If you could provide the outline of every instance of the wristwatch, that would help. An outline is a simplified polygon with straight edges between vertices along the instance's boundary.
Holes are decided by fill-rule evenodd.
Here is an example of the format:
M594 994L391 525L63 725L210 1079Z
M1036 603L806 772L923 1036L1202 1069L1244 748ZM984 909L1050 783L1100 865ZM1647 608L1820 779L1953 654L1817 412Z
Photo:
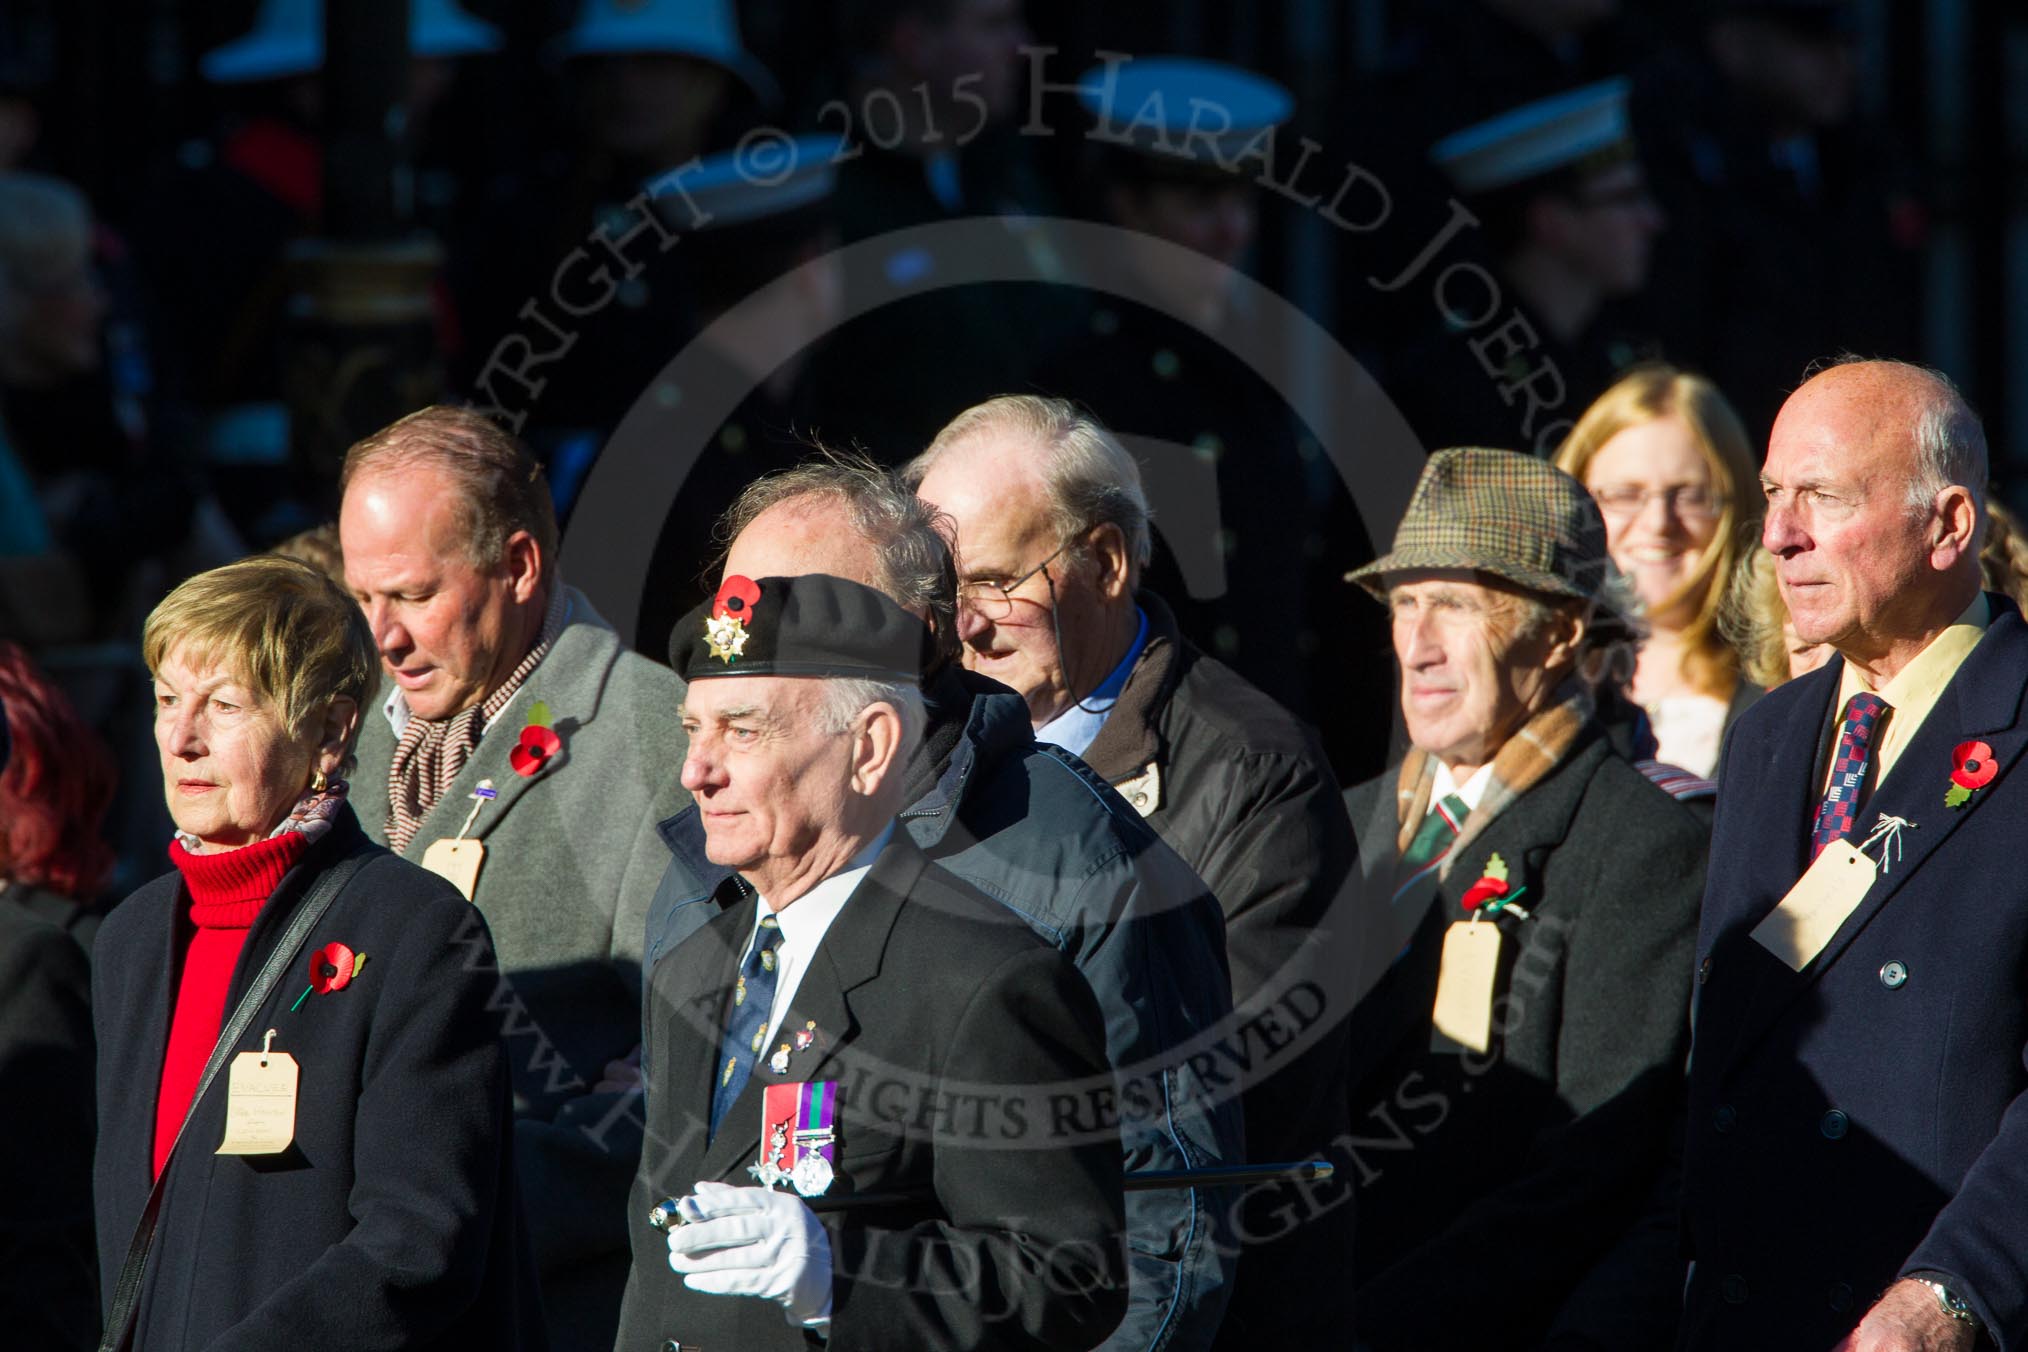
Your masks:
M1924 1276L1913 1276L1911 1279L1926 1287L1934 1293L1944 1314L1955 1321L1970 1326L1975 1332L1982 1329L1981 1321L1964 1299L1940 1281Z

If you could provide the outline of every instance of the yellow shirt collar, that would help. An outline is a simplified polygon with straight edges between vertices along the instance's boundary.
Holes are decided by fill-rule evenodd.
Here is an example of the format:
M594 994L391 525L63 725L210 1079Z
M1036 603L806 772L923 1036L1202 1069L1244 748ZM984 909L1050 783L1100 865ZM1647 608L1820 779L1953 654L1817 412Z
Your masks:
M1913 739L1962 664L1986 632L1991 616L1987 597L1981 592L1959 617L1877 692L1891 710L1875 753L1869 787L1877 787L1891 771L1902 749ZM1849 661L1844 664L1838 698L1831 712L1833 742L1851 696L1869 688L1857 670Z

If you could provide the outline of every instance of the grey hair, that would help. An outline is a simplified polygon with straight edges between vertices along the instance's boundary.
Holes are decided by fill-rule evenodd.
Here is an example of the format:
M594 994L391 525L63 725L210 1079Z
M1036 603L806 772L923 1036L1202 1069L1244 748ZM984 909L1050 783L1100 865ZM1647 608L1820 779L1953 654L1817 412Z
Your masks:
M77 188L60 179L28 171L0 172L0 348L12 344L27 308L26 296L90 256L92 211L86 198Z
M1962 486L1972 495L1981 538L1984 528L1986 489L1990 477L1988 448L1982 422L1951 378L1937 369L1891 359L1871 358L1848 352L1811 371L1811 375L1841 366L1860 364L1892 368L1904 376L1912 376L1925 387L1911 433L1916 452L1916 470L1908 485L1908 507L1913 513L1927 513L1940 493L1953 486Z
M830 678L823 682L818 716L822 730L833 735L850 732L855 720L867 709L876 704L886 704L894 709L902 725L902 737L896 760L897 765L905 765L921 742L926 725L926 708L920 691L911 685L858 678Z
M903 608L928 614L935 641L933 671L956 659L959 648L956 612L957 580L947 517L919 499L893 472L862 453L819 447L813 459L751 482L720 519L714 531L721 565L732 541L768 509L796 499L811 498L839 503L845 510L855 531L873 551L881 590Z
M1632 680L1638 650L1649 634L1649 625L1638 613L1639 602L1629 577L1610 567L1601 579L1598 594L1589 600L1528 592L1513 594L1519 618L1518 635L1527 639L1538 635L1561 616L1582 617L1586 623L1574 656L1574 670L1593 688L1604 685L1621 686Z
M1917 452L1917 472L1910 484L1911 507L1925 510L1933 504L1937 495L1953 485L1967 488L1983 521L1985 489L1989 477L1988 448L1981 420L1948 377L1934 370L1919 368L1936 382L1916 418L1913 435Z
M1000 431L1026 437L1043 450L1040 468L1051 507L1053 531L1059 543L1068 545L1096 527L1107 523L1118 527L1126 539L1134 583L1152 556L1151 512L1137 462L1106 427L1065 400L1029 395L1004 395L982 402L960 413L938 433L928 448L901 470L908 485L919 486L937 460L957 445L984 432Z

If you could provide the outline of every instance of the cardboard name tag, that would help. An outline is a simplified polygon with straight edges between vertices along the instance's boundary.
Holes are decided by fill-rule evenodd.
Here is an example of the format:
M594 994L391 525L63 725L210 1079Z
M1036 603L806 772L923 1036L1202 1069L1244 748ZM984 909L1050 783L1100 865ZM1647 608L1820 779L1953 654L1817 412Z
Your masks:
M433 842L426 850L421 862L424 868L450 881L469 902L474 896L477 878L484 860L485 846L482 840L474 838L444 838Z
M1492 1024L1493 998L1502 939L1498 924L1468 920L1452 923L1445 936L1432 1021L1431 1049L1435 1052L1473 1051L1482 1054L1489 1050Z
M241 1053L235 1057L230 1068L225 1137L215 1153L222 1155L268 1155L285 1151L293 1141L299 1074L299 1066L288 1053L269 1051Z
M1782 900L1752 932L1751 937L1798 973L1803 970L1826 945L1863 899L1878 873L1877 864L1844 839L1829 844Z

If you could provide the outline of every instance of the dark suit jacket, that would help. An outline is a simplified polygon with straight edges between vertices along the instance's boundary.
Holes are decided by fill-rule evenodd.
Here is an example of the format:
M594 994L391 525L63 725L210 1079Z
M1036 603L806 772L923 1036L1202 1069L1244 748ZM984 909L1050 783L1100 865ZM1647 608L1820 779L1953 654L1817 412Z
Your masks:
M1819 754L1842 676L1841 660L1771 692L1743 718L1725 756L1699 946L1697 1023L1686 1143L1685 1218L1695 1268L1685 1317L1689 1347L1831 1346L1895 1277L1920 1270L1944 1273L2009 1350L2028 1339L2028 1167L2028 881L2018 868L2028 783L2015 767L2027 742L2028 627L2009 603L1993 597L1995 620L1858 815L1862 837L1883 813L1908 819L1901 849L1817 958L1797 974L1748 936L1807 868L1809 825L1819 799ZM1973 738L1990 744L2000 775L1958 809L1945 806L1954 747Z
M99 1323L91 1212L91 1155L94 1130L92 1025L89 999L90 973L85 951L58 924L37 914L36 889L0 883L0 1327L10 1347L41 1350L95 1347ZM42 892L41 898L76 911L72 904Z
M666 1241L643 1220L656 1199L684 1194L703 1178L752 1187L767 1082L837 1080L841 1094L834 1193L922 1190L912 1204L826 1215L834 1268L830 1349L1084 1349L1100 1343L1126 1309L1118 1130L1088 1112L1092 1094L1111 1094L1099 1008L1067 959L1038 940L1019 919L936 866L899 830L831 925L805 973L783 1027L817 1026L817 1043L781 1076L760 1065L708 1145L704 1130L723 1019L754 918L751 899L731 904L655 964L645 1058L651 1118L631 1216L637 1240L618 1347L657 1352L668 1338L712 1352L807 1346L773 1302L694 1293L669 1269ZM730 882L717 897L742 895Z
M1564 760L1468 841L1426 906L1406 951L1358 1006L1352 1020L1351 1158L1338 1165L1358 1180L1353 1331L1376 1350L1534 1347L1582 1277L1647 1203L1681 1102L1697 900L1701 889L1705 834L1697 820L1611 750L1599 729L1588 727ZM1430 1025L1445 932L1496 851L1531 918L1499 918L1503 934L1492 1047L1486 1056L1431 1052ZM1396 861L1394 773L1346 795L1361 843L1362 907L1389 907ZM1573 1311L1563 1321L1581 1328L1594 1321Z
M150 1352L179 1349L533 1348L544 1345L512 1170L507 1066L490 1000L497 979L485 921L449 884L369 843L349 809L285 879L254 922L230 984L228 1016L258 972L314 878L339 859L356 854L368 859L308 935L305 956L336 940L369 959L349 985L293 1004L308 986L307 955L286 973L236 1049L258 1052L266 1029L300 1067L294 1144L275 1157L216 1155L223 1136L230 1062L198 1105L170 1162L133 1345ZM113 912L98 935L94 966L100 1120L95 1182L102 1291L111 1292L151 1186L156 1096L188 927L186 893L176 873L147 884Z

